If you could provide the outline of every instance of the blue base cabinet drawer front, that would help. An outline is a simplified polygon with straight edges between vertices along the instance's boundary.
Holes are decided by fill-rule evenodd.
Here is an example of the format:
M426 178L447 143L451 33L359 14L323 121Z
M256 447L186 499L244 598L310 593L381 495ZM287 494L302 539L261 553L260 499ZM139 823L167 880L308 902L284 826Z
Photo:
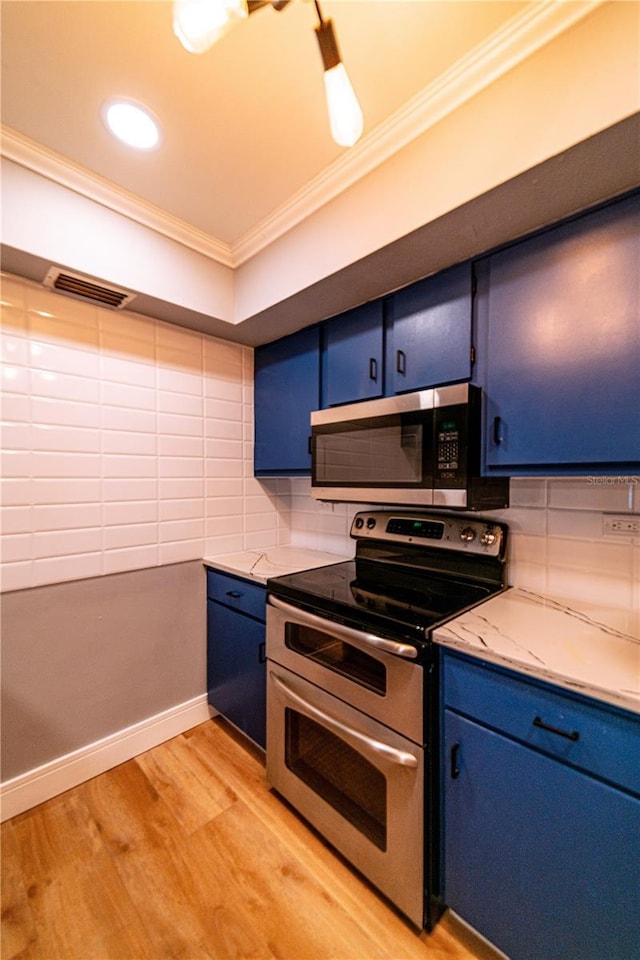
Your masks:
M445 796L444 825L445 903L513 960L632 960L640 955L640 800L447 709L444 722L444 749L447 760L443 773Z
M233 576L213 571L207 571L207 585L208 599L216 601L236 610L265 622L266 616L266 588L261 585L249 582Z
M640 795L640 717L591 701L587 702L543 685L532 683L478 662L447 654L444 658L444 698L446 707L473 718L526 744L601 778Z

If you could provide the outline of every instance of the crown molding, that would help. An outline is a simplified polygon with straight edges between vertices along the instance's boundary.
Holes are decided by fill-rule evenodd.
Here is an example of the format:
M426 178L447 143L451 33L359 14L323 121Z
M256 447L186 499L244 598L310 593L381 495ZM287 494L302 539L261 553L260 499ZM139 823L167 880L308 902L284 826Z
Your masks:
M118 213L227 267L238 267L306 219L510 70L601 5L605 0L542 0L530 4L490 37L476 47L319 175L231 246L186 223L6 126L0 126L0 155Z
M8 127L3 124L0 128L0 155L127 218L228 267L234 266L231 247L173 216L109 181Z
M307 218L376 168L514 67L597 8L605 0L579 0L569 3L559 0L542 0L527 7L440 76L400 109L299 191L287 202L257 224L233 245L232 249L234 266L239 266Z

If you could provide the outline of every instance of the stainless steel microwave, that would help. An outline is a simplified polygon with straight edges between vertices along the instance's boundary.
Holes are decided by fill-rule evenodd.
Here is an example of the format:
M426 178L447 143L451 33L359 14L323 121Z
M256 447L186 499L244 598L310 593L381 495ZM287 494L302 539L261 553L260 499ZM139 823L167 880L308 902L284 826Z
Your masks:
M467 384L457 384L423 391L325 409L311 413L312 496L321 500L433 506L472 510L500 509L509 505L509 479L480 477L482 412L482 394L480 388Z

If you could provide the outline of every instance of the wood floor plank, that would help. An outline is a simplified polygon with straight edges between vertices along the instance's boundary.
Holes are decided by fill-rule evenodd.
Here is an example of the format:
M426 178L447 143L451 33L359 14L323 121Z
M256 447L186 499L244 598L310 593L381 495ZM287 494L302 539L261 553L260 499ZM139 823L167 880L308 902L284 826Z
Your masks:
M145 849L150 846L163 846L167 836L177 829L177 822L170 809L135 760L131 760L77 787L107 849L114 855L136 849Z
M123 852L117 859L116 866L121 880L133 900L149 938L149 956L174 960L190 960L195 957L215 960L215 945L207 942L205 918L200 916L200 899L194 890L190 873L169 842L164 849L155 846Z
M127 854L118 859L118 870L132 896L137 897L136 902L150 935L154 957L189 958L259 958L263 960L274 960L261 930L247 920L244 908L244 894L238 897L237 886L215 857L200 832L185 837L181 848L169 843L164 850L155 849ZM212 822L202 829L210 829Z
M15 834L14 824L10 821L2 824L1 839L3 858L2 864L1 889L2 931L0 941L0 956L5 960L12 960L20 955L36 938L35 925L28 898L22 871L22 861L19 844Z
M95 824L82 801L78 791L70 791L41 805L38 809L38 816L20 815L12 821L16 839L20 846L23 872L27 886L37 877L47 876L51 870L58 869L61 865L77 859L89 861L102 850L102 842Z
M167 742L165 751L151 750L137 757L136 762L188 834L193 832L236 802L237 796L229 786L220 779L209 763L205 764L199 754L191 748L189 740L181 736Z
M396 912L383 904L377 891L362 878L293 811L276 795L267 789L264 767L257 756L245 759L242 746L221 720L195 728L192 738L194 748L213 758L220 758L224 763L225 773L235 792L249 807L265 828L275 832L294 857L304 862L317 878L323 888L331 891L356 916L366 918L366 924L376 941L393 956L393 951L402 948L404 957L425 958L425 952L420 937ZM438 945L439 937L432 935L430 941L432 948L445 950L443 956L448 957L446 941Z
M147 957L147 935L141 929L140 918L117 874L110 856L105 851L90 861L76 859L50 872L41 881L32 884L29 893L30 908L34 919L35 935L23 955L30 960L74 960L109 957L143 960Z
M336 960L492 960L496 957L445 917L432 933L418 933L266 786L263 756L220 719L204 724L4 824L3 867L3 960Z
M311 957L322 960L340 956L347 960L350 956L365 957L377 960L385 956L374 939L366 934L331 893L320 884L304 862L294 857L274 833L264 829L249 809L241 801L202 829L191 839L207 852L207 860L216 871L225 877L229 894L242 909L247 925L260 930L271 952L277 957Z

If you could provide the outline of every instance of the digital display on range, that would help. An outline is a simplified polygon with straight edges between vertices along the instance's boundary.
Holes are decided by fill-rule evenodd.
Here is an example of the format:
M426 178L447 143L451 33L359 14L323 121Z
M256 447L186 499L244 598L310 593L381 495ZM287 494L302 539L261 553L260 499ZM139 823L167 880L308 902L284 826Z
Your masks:
M386 532L392 534L435 540L443 539L444 531L444 524L436 521L430 521L411 518L401 518L392 518L388 521Z

